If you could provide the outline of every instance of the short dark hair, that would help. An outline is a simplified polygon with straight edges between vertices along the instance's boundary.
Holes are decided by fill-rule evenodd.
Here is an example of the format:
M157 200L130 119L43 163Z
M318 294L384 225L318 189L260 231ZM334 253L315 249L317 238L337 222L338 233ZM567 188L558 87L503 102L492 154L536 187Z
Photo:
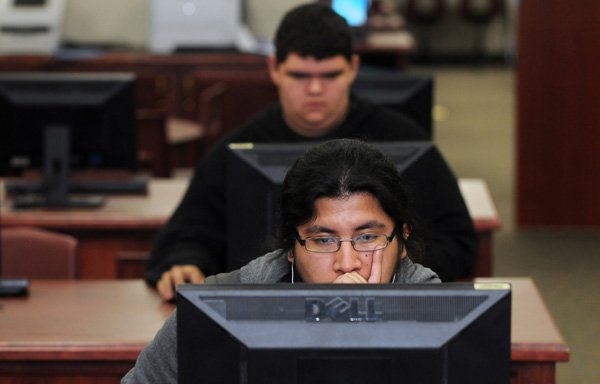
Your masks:
M412 208L412 203L401 176L396 167L382 152L372 145L356 139L336 139L322 143L308 150L294 162L283 182L280 208L281 218L277 246L285 250L293 249L297 234L296 228L315 218L315 201L322 197L334 198L348 196L357 193L369 193L377 199L383 209L393 220L396 226L397 240L406 247L411 259L419 258L423 248L416 226L416 221ZM402 225L407 225L412 232L405 242Z
M309 3L293 8L284 16L276 32L275 41L276 58L278 64L284 62L290 53L295 53L303 57L313 57L318 60L340 55L350 61L353 53L353 44L351 30L344 18L339 15L328 5L317 3Z

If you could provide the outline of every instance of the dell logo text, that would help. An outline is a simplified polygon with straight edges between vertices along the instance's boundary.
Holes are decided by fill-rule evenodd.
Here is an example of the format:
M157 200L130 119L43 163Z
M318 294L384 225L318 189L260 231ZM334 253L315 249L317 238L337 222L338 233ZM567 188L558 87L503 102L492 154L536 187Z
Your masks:
M383 313L377 308L379 303L373 298L357 298L343 299L338 297L329 300L321 298L307 298L305 302L305 321L318 322L326 320L345 322L361 322L366 321L370 322L379 321L383 321Z

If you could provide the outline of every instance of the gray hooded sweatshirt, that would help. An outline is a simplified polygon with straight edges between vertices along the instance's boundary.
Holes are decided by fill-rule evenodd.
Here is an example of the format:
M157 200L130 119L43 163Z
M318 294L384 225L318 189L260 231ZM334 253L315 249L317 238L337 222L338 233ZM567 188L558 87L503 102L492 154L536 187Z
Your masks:
M156 335L153 341L140 353L135 366L121 379L121 384L177 384L177 346L176 311L174 311ZM260 284L279 283L290 271L290 264L287 259L285 251L277 250L256 259L240 269L229 273L223 273L209 277L205 280L206 284ZM404 257L398 264L396 272L395 284L428 283L440 283L441 281L435 272L419 264L413 263L408 257Z

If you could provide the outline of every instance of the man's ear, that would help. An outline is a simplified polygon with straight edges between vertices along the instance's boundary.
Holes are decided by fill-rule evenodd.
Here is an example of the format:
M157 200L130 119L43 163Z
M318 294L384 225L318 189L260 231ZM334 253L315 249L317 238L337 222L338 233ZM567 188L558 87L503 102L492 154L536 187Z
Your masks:
M360 66L360 56L357 54L353 54L350 61L350 65L352 74L352 81L353 83L356 78L358 74Z
M404 241L406 241L410 235L411 230L409 226L407 224L403 224L402 229L402 234Z
M289 250L287 256L288 261L291 263L295 262L294 261L294 254L293 250Z
M280 79L280 75L278 71L278 66L276 57L273 55L269 55L267 59L267 64L270 77L273 83L277 86L279 85Z

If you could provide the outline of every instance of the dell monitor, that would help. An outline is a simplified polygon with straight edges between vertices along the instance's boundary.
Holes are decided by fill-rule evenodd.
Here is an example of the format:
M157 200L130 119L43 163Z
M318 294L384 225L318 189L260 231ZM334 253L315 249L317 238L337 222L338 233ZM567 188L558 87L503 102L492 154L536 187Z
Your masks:
M272 249L272 238L279 226L279 200L283 181L288 170L296 159L310 147L316 143L232 143L228 145L227 166L227 258L226 270L238 269L248 262ZM416 188L421 191L430 191L430 177L436 177L420 168L434 157L441 156L433 144L428 141L417 141L415 142L382 142L374 143L396 166L400 173L404 174L408 186ZM423 194L415 203L417 211L427 209L432 203L426 200L430 197Z
M358 97L399 112L412 119L424 132L428 139L432 139L434 129L432 115L432 110L434 102L434 80L432 76L428 75L399 73L398 71L392 71L372 69L362 69L358 74L352 86L352 93Z
M114 73L110 74L88 73L0 73L0 171L4 174L18 174L31 169L43 170L42 180L36 182L17 180L7 183L7 191L16 196L14 204L18 207L42 206L47 207L96 207L102 203L101 197L81 194L116 190L144 192L146 187L144 180L90 180L86 182L73 182L70 176L72 170L99 171L116 170L135 171L137 164L134 75Z
M508 384L510 380L510 354L511 296L509 284L448 284L408 285L377 284L353 285L284 284L268 285L183 285L178 288L177 311L178 383L253 384L257 383L300 384L340 383L349 384L366 383L389 384Z

